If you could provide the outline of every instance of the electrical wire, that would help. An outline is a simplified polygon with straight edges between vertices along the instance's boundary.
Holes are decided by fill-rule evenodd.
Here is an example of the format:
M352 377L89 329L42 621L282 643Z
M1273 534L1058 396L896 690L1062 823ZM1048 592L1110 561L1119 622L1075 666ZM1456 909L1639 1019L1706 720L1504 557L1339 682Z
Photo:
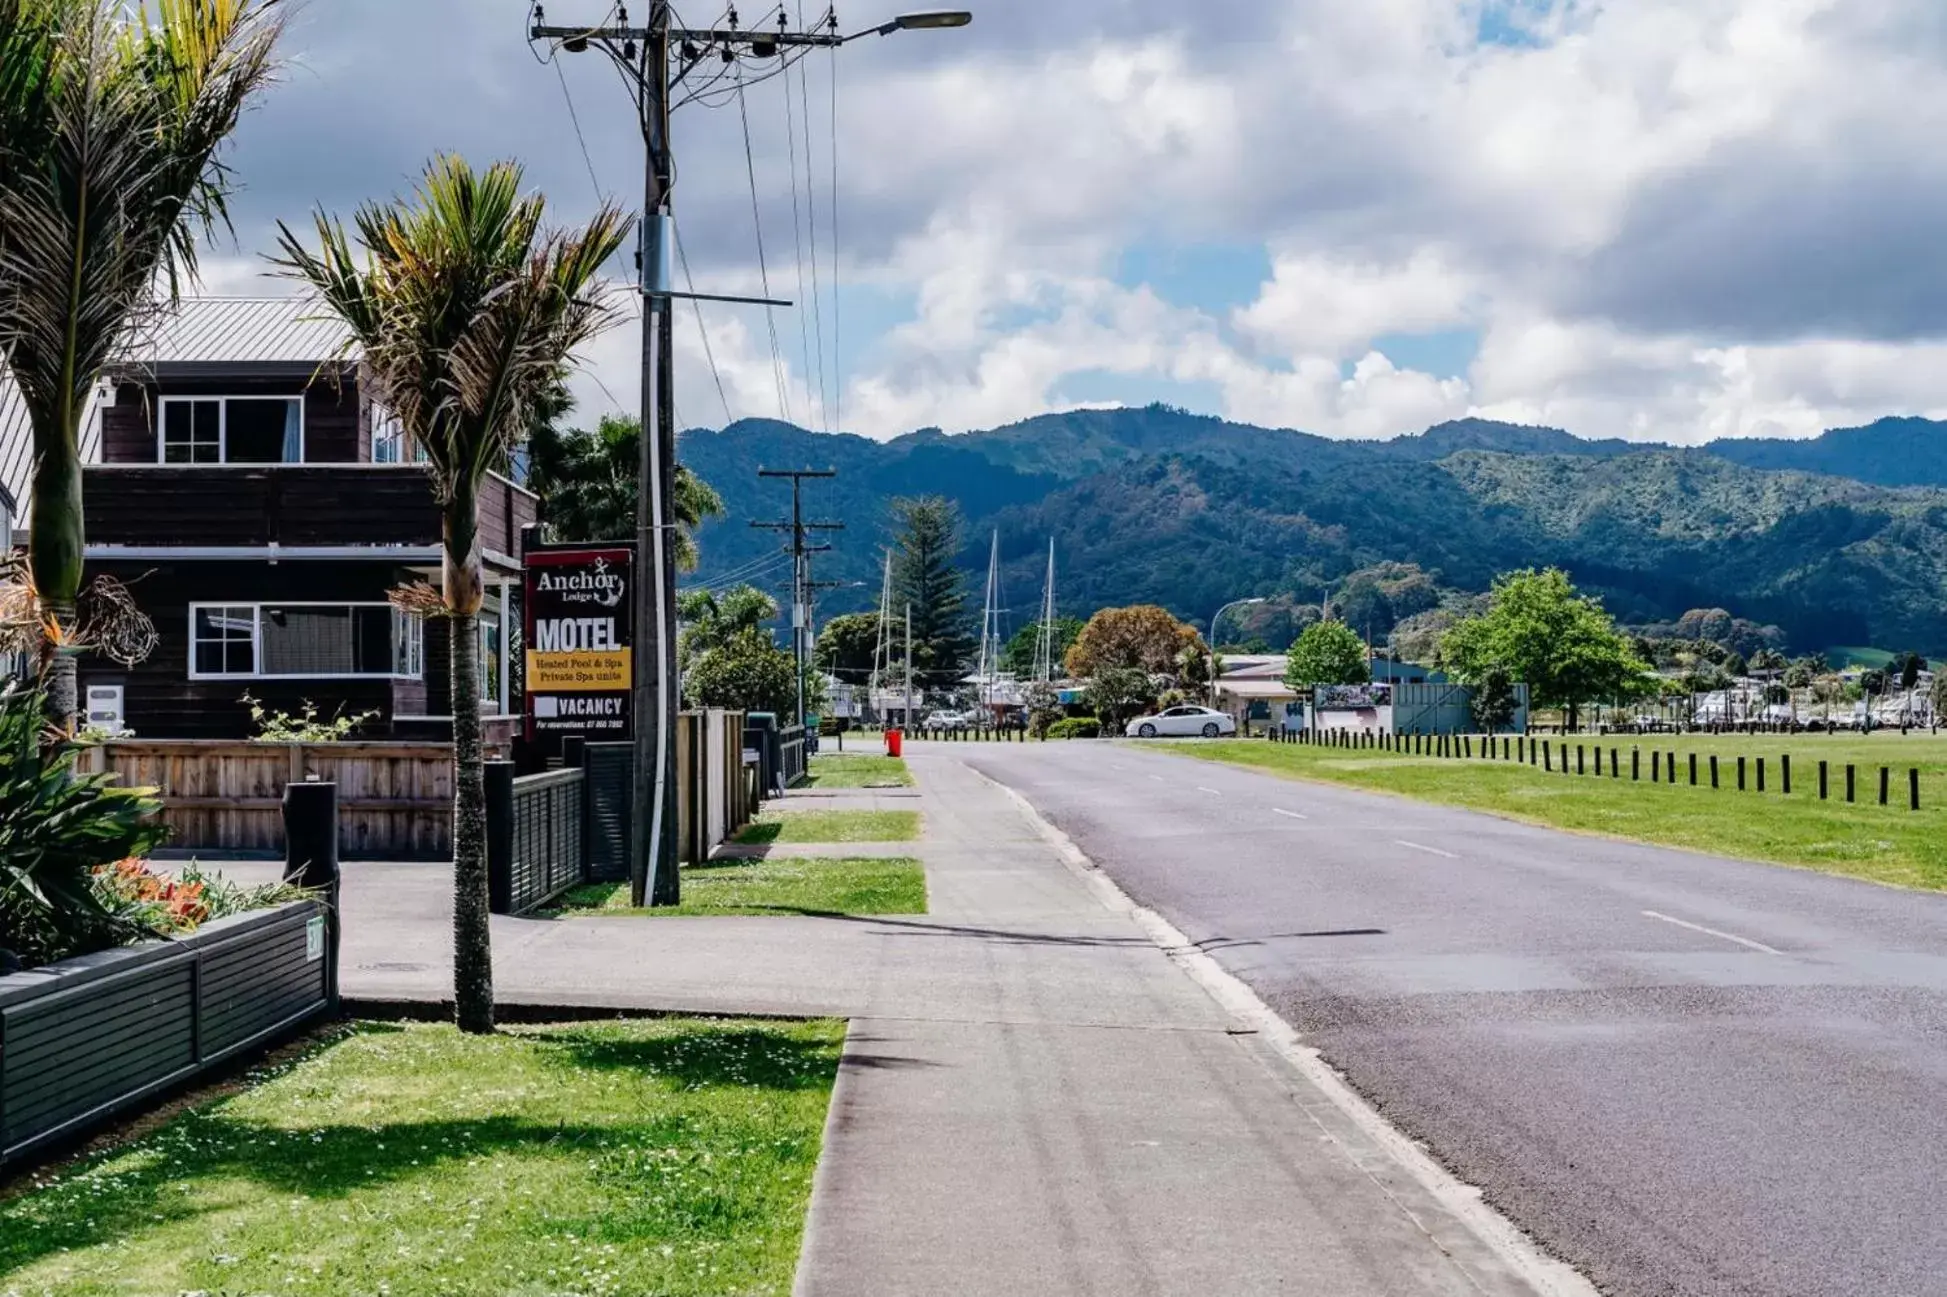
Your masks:
M562 91L573 129L599 206L605 198L567 81L558 59L550 59Z
M740 80L737 98L742 125L763 296L768 299L771 292L755 174L754 153L750 131L746 97ZM776 324L775 309L767 303L765 310L774 375L782 418L788 423L794 423Z
M830 145L831 173L830 222L832 247L833 349L833 432L843 432L843 382L840 320L841 288L839 219L838 76L837 47L830 47L831 135ZM830 20L835 28L835 10Z
M797 128L793 111L791 79L787 76L784 81L784 103L792 201L793 227L799 309L798 326L807 384L812 371L810 333L806 326L803 305L806 299L803 216L799 198L797 154ZM819 378L817 400L821 429L829 432L829 410L824 398L822 358L817 374ZM806 163L807 192L812 190L811 159L807 150ZM814 273L817 255L814 214L812 245ZM813 314L818 314L815 291L812 300Z
M816 341L819 400L826 433L838 430L827 393L822 298L818 261L818 247L815 192L807 71L799 68L800 128L803 134L809 240L812 250L811 278L812 292L812 318ZM786 100L788 113L790 97L790 83L786 77Z
M724 413L727 425L734 420L722 376L715 358L713 349L703 316L701 302L696 297L695 285L678 224L676 231L676 246L687 289L691 295L691 301L703 348Z

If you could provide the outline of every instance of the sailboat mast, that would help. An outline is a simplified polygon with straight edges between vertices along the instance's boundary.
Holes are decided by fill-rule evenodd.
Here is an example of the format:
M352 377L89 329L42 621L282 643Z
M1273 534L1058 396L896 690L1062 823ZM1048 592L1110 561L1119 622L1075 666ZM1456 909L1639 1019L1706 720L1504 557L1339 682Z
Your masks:
M993 699L993 676L998 668L998 647L997 643L998 611L996 607L998 579L998 529L992 533L981 637L981 655L979 673L984 703L991 706Z
M1043 683L1052 683L1054 676L1053 652L1055 633L1055 541L1051 536L1040 628L1038 637L1036 671L1037 679Z

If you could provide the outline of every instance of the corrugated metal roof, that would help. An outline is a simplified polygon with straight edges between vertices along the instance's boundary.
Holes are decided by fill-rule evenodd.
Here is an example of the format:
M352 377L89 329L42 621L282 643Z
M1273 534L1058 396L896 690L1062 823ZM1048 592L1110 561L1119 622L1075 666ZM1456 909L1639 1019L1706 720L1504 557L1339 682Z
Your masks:
M5 490L17 525L23 525L27 514L33 465L31 429L25 404L10 376L0 369L0 488ZM82 429L80 446L83 463L99 460L101 437L100 403L91 401Z
M317 364L339 356L348 335L343 323L327 315L316 299L304 297L272 298L231 298L205 297L184 299L179 309L148 323L127 349L125 360L132 364Z
M148 323L123 352L122 363L139 369L167 365L227 366L276 365L318 365L339 355L347 334L342 322L324 316L317 300L309 298L200 298L185 298L178 308ZM15 517L26 515L32 467L32 439L25 409L10 377L0 366L0 485L16 503ZM81 449L84 462L99 461L101 437L99 405L92 405L82 431Z

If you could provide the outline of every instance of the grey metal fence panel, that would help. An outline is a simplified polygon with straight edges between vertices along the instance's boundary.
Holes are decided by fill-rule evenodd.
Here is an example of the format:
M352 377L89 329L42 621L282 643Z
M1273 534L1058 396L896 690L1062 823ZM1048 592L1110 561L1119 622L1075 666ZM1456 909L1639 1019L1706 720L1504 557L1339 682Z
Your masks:
M779 731L781 763L780 775L783 788L795 787L805 780L808 770L808 747L805 726L788 726Z
M587 781L586 842L587 876L591 882L618 882L629 880L632 824L631 805L633 770L633 745L624 743L591 743L586 746L583 770Z
M329 950L320 906L306 902L210 924L185 939L110 951L22 974L0 976L0 1164L90 1128L163 1089L182 1083L252 1047L264 1044L330 1010Z
M585 770L569 769L514 780L509 899L509 910L517 914L532 910L587 879L584 845Z

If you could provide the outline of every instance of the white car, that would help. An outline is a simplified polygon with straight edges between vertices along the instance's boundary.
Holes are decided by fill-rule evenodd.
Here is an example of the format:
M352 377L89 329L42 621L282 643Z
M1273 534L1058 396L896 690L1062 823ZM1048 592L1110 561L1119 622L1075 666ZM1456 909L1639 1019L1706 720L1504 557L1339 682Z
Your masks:
M1163 736L1197 736L1213 738L1236 734L1236 722L1230 715L1213 709L1190 704L1167 709L1157 714L1139 717L1129 722L1124 733L1130 737L1152 738Z

